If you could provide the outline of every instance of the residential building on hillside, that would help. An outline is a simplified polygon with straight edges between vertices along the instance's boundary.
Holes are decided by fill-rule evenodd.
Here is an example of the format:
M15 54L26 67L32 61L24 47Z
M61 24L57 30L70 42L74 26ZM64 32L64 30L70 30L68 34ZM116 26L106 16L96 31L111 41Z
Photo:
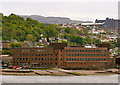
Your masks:
M25 41L22 43L22 47L37 47L36 43L35 43L31 41Z

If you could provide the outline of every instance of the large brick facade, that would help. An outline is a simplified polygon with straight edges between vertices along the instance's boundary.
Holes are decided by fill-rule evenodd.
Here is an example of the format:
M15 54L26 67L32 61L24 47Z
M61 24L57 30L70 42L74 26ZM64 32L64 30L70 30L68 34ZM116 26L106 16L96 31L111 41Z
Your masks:
M64 50L64 67L69 68L102 68L108 66L110 62L109 53L107 49L108 48L91 48L77 47L66 47Z
M13 64L17 66L22 66L39 67L52 67L69 68L94 68L96 67L103 68L108 66L110 61L109 50L108 52L107 48L102 47L94 48L77 47L67 47L67 45L65 44L58 44L54 46L53 44L48 47L26 47L12 48L13 58Z

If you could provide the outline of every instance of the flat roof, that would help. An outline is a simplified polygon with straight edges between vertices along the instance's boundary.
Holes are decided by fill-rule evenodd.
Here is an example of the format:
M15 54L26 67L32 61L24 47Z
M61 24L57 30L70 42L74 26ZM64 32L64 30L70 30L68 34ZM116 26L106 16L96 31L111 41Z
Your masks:
M0 55L3 57L8 57L10 55Z
M86 47L64 47L67 48L88 48ZM107 47L92 47L90 47L95 49L96 48L106 48L107 50Z
M27 48L25 49L31 48L29 49L36 48L54 48L52 47L13 47L12 49L16 48L14 49L19 48Z

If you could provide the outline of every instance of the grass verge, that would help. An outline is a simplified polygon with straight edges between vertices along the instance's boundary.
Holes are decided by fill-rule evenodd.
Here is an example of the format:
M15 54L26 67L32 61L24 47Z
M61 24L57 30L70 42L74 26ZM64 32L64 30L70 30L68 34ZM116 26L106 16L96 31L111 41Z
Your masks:
M29 70L52 70L52 68L32 68Z
M73 72L66 72L69 74L80 76L86 76L86 74L84 74Z

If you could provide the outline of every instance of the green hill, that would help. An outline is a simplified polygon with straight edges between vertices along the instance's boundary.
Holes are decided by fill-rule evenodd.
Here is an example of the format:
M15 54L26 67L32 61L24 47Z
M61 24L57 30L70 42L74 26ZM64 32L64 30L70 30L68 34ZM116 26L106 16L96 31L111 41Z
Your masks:
M49 39L49 38L54 37L56 40L57 42L57 38L58 36L68 40L67 42L70 44L81 45L87 44L92 42L91 41L94 43L98 43L101 42L97 39L94 39L90 38L89 34L88 33L88 29L84 29L81 31L76 30L78 29L66 28L59 28L57 25L53 24L44 24L40 23L36 20L30 19L32 18L27 18L26 20L23 18L14 14L8 15L10 16L5 16L1 13L0 15L2 16L2 40L10 40L10 41L14 39L20 42L22 42L26 40L30 40L36 42L38 42L41 37L43 37ZM61 30L64 30L64 32L62 32L62 36L61 34L60 36ZM81 37L82 35L87 36L86 38ZM42 34L43 34L43 36L39 36ZM49 43L49 40L48 41Z

